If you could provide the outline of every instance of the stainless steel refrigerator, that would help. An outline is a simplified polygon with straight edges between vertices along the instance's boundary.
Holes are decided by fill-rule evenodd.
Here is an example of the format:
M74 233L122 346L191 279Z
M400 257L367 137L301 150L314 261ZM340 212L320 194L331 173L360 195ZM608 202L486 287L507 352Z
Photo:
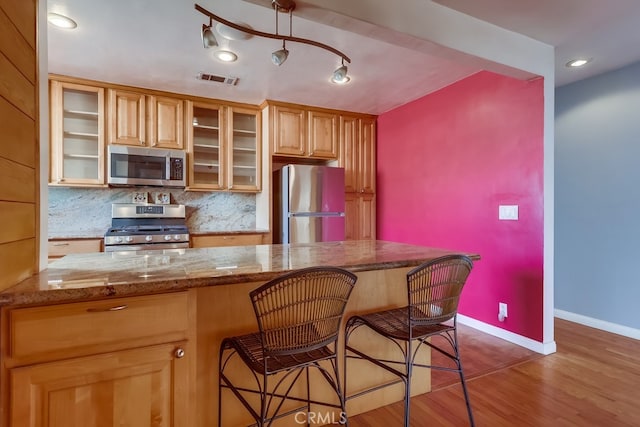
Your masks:
M345 229L344 168L310 165L287 165L274 173L274 243L304 243L345 240Z

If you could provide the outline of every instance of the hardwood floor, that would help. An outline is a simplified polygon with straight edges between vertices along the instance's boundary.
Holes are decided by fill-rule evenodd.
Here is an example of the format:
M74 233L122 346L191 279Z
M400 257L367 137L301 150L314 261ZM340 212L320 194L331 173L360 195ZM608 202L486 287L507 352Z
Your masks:
M556 318L555 328L556 354L543 356L462 325L458 328L461 352L476 423L478 427L527 426L596 426L601 427L640 426L640 341L609 333ZM433 372L433 392L411 398L411 426L467 426L468 421L461 389L455 373ZM385 426L402 426L403 405L399 402L349 419L350 427Z

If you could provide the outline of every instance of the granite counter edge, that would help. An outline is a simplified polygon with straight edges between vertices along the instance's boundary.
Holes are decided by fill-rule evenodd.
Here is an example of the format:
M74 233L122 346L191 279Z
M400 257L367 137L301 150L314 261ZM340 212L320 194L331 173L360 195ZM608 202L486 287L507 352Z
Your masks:
M115 283L99 286L91 286L75 288L63 288L59 289L12 291L10 287L7 291L0 292L0 307L12 306L41 305L68 303L99 299L135 296L175 292L204 287L254 282L265 282L289 270L255 273L242 273L230 275L211 277L173 278L164 280L124 283ZM364 271L369 271L413 267L427 260L408 260L370 264L365 264L342 267L356 273Z

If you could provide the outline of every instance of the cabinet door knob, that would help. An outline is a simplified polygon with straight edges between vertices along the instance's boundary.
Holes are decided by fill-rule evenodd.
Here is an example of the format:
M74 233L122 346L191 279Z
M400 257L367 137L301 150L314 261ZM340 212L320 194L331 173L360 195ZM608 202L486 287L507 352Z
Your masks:
M183 358L185 354L185 353L184 349L180 348L179 348L175 350L175 357L178 358Z

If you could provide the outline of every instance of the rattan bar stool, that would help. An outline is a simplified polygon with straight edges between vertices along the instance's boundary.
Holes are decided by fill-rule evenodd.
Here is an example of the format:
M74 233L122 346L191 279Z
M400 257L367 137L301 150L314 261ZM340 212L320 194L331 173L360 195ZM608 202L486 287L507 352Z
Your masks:
M346 304L357 279L353 273L337 267L312 267L292 271L274 279L249 293L258 324L258 332L225 338L220 345L218 426L222 427L222 389L229 389L248 411L258 426L269 426L276 419L302 411L311 414L311 404L341 409L339 421L346 424L345 401L338 373L336 350L337 341ZM310 395L309 368L315 368L334 392L337 399L329 401L318 401ZM236 362L238 357L246 367L233 375L229 367ZM294 386L301 377L306 379L306 394L298 388L298 394ZM286 400L300 402L292 410L290 406L282 409ZM247 387L247 371L252 374L253 380ZM309 425L309 416L300 420Z
M450 371L459 373L471 427L475 425L459 354L457 335L457 311L460 295L473 265L471 259L463 255L448 255L427 262L407 272L408 305L404 307L349 317L345 327L345 391L347 378L346 360L350 358L367 360L399 377L397 381L372 388L346 397L349 399L402 381L405 387L404 394L404 426L409 427L411 378L413 366ZM353 333L362 326L366 326L381 336L394 342L402 352L402 360L392 360L378 359L355 348L349 341ZM416 362L416 355L423 344L446 356L454 362L455 367L425 365ZM435 344L432 337L441 336L447 342L443 345Z

